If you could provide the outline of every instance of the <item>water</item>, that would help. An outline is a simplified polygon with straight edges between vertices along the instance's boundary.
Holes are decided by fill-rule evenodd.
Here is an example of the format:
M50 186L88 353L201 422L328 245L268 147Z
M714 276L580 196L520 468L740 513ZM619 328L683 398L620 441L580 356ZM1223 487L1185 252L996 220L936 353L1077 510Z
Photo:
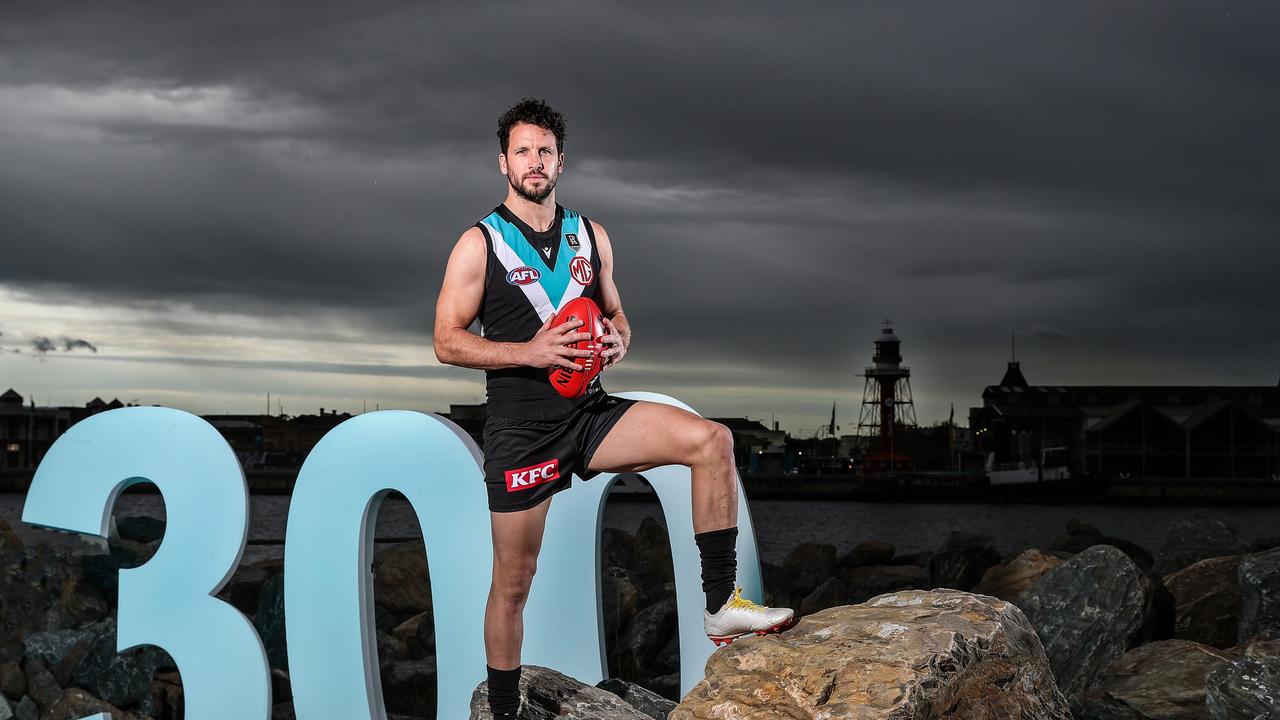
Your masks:
M760 500L750 504L762 561L779 564L793 546L805 542L831 543L842 553L867 539L892 543L900 553L937 550L954 530L991 535L1006 558L1025 548L1049 546L1072 517L1091 523L1105 534L1130 540L1154 553L1164 544L1170 522L1191 511L1192 507L1085 505L882 503L846 501ZM250 540L280 541L284 538L289 496L263 495L251 499ZM1280 536L1280 507L1227 507L1211 508L1230 519L1246 537L1257 539ZM417 518L408 502L395 495L384 502L377 521L377 536L385 538L420 536ZM0 494L0 514L26 541L68 544L77 542L72 536L24 526L20 521L23 494ZM661 507L655 502L610 502L605 511L605 525L634 532L645 516L661 520ZM126 493L118 499L115 516L147 515L164 518L163 501L157 494ZM246 549L244 563L283 556L283 545L277 544L250 544Z

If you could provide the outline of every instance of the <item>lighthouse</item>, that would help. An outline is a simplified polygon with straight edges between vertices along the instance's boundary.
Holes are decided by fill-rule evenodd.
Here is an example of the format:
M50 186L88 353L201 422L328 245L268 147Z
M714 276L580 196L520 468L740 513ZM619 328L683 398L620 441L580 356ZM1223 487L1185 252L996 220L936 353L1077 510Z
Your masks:
M875 450L864 459L863 471L867 473L909 472L912 468L911 460L895 452L895 430L904 427L915 427L916 421L910 386L910 369L902 364L899 338L895 335L891 321L884 320L880 334L876 339L872 366L866 367L863 376L865 380L863 397L857 433L866 438L869 446Z

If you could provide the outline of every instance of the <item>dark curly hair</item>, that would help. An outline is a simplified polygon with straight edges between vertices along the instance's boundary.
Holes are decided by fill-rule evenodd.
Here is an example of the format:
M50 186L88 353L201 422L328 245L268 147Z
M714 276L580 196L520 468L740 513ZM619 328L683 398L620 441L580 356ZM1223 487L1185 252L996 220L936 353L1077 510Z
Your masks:
M532 98L525 98L505 112L499 119L497 134L500 141L501 152L505 155L508 149L510 131L518 123L527 123L548 130L556 136L558 152L563 152L566 132L566 125L564 117L540 99Z

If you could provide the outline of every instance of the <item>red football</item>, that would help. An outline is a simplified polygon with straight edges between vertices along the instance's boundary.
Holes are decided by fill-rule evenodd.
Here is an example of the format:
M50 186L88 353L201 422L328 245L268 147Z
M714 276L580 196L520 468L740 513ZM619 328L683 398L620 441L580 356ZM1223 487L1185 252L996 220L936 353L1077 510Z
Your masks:
M591 356L570 359L585 368L580 371L562 367L548 367L548 375L551 383L558 393L567 398L576 398L584 394L593 379L600 373L603 364L601 360L600 353L603 348L598 338L608 333L604 325L602 313L594 301L586 297L578 297L566 304L553 318L551 326L553 328L575 319L582 320L583 325L571 332L585 332L591 334L591 339L570 343L566 346L576 349L592 351Z

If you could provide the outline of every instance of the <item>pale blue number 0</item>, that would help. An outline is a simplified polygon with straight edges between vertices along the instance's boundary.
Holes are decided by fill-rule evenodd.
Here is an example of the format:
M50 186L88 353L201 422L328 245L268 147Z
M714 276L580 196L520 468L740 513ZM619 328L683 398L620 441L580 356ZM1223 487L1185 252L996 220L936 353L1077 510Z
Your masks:
M119 571L118 649L122 651L147 643L168 651L181 671L187 720L265 720L271 713L270 675L265 651L251 623L237 609L214 597L235 570L246 542L248 522L248 494L240 464L222 436L202 418L170 408L134 407L97 414L74 425L56 441L37 469L22 513L26 523L105 538L114 502L124 488L143 481L157 485L165 502L167 522L164 540L153 558L140 567Z

